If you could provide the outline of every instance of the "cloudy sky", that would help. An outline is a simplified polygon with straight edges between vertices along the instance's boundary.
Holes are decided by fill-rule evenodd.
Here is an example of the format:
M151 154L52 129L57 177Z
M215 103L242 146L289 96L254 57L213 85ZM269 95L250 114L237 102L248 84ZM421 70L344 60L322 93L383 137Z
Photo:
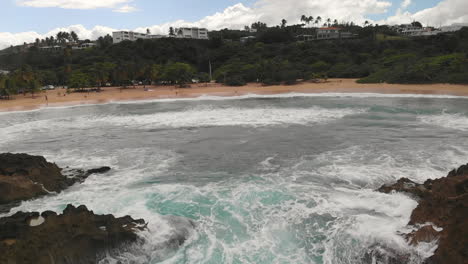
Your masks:
M284 17L290 23L298 23L301 15L328 17L342 21L352 21L359 23L369 20L375 23L403 23L415 20L434 26L446 25L468 22L468 0L0 0L0 7L2 14L0 21L0 49L25 42L33 42L35 38L43 38L47 36L54 35L61 30L74 30L83 39L94 39L118 29L130 29L144 32L149 27L153 33L167 33L169 26L201 26L209 29L234 28L241 28L255 21L262 21L272 25L279 24Z

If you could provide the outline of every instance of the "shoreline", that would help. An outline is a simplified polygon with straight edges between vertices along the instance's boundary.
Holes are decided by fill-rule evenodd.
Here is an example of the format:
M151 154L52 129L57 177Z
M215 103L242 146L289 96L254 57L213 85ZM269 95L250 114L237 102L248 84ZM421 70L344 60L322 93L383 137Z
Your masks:
M0 100L0 112L25 111L48 108L86 105L101 104L116 102L126 102L165 99L188 99L206 96L231 97L250 95L275 95L296 93L301 94L329 94L333 93L366 94L378 94L448 96L468 96L468 85L438 84L362 84L356 83L356 79L330 79L326 83L300 83L293 85L282 85L264 86L254 83L238 87L225 86L217 83L203 84L192 84L190 88L180 88L173 86L146 86L146 92L142 86L131 87L124 89L117 87L104 87L102 92L80 93L74 93L66 94L66 89L61 89L45 91L36 94L34 99L29 93L25 96L17 94L13 100Z

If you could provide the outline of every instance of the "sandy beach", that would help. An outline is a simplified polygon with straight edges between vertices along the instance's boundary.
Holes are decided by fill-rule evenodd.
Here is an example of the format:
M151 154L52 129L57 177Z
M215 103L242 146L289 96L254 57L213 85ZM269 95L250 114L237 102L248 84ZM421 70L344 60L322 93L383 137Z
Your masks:
M362 84L356 83L356 79L330 79L324 83L301 83L294 85L286 85L264 86L260 84L251 84L240 87L232 87L214 83L208 84L192 84L190 88L180 88L172 86L146 86L146 91L143 86L130 87L126 89L122 89L118 87L107 87L102 89L102 92L78 93L73 93L67 94L65 89L59 89L46 91L36 94L34 99L30 94L22 95L17 95L11 100L0 100L0 111L13 111L30 110L45 107L107 103L113 101L126 101L155 99L178 98L191 98L205 95L220 96L236 96L248 94L260 94L258 95L289 93L371 93L394 94L414 94L468 96L468 85L434 84L420 84L412 85L390 84Z

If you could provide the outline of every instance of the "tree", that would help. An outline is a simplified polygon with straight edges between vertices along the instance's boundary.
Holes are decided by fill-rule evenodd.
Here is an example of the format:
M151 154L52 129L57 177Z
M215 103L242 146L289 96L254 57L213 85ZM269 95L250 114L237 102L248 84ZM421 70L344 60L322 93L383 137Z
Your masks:
M79 41L79 38L77 34L73 31L71 31L70 36L72 40L72 41L77 42Z
M364 26L367 27L370 23L370 22L366 20L364 23Z
M412 22L411 25L415 27L422 28L423 26L420 22L416 21Z
M38 81L35 79L30 80L27 84L28 86L28 90L31 94L32 98L34 98L35 93L39 92L40 91L39 89L40 85Z
M148 35L152 34L151 33L150 29L148 28L147 27L146 34Z
M301 17L301 21L307 24L308 25L314 20L313 16L311 16L307 17L306 15L302 15Z
M313 16L309 16L307 19L307 21L306 21L308 25L313 21L314 21L314 17Z
M316 16L315 24L320 24L322 20L322 19L319 15L317 18Z
M304 15L302 15L300 21L306 23L307 23L308 18Z
M327 18L326 22L327 20L327 26L329 26L330 28L331 24L331 19L329 18Z
M164 68L164 71L162 75L162 79L167 81L172 84L178 84L181 86L191 82L195 71L194 70L189 64L183 63L178 63L180 62L176 63L171 63L167 64Z
M158 80L162 77L163 71L163 66L159 64L153 64L155 65L151 65L148 69L149 72L148 73L147 78L150 82L151 85L153 81L157 81Z
M259 21L254 23L251 26L252 29L256 29L258 31L262 31L266 29L267 29L267 24Z
M175 32L173 27L170 27L169 30L169 36L175 36Z
M69 88L75 88L73 89L83 90L84 88L89 86L89 77L87 74L80 71L76 71L72 73L69 80Z
M285 28L287 24L287 20L286 19L282 19L281 24L281 28Z

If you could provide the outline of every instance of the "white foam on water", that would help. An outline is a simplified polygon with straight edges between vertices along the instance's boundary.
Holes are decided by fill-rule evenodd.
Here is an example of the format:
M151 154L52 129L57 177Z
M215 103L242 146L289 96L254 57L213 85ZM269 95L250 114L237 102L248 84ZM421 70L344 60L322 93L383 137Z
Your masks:
M22 203L10 213L26 211L62 210L67 203L84 204L97 213L111 213L117 216L130 215L135 218L142 218L149 222L148 230L139 234L145 242L108 256L100 263L201 263L205 262L230 263L323 263L331 264L354 263L368 248L377 243L398 251L410 253L414 256L414 263L418 263L436 249L435 244L422 245L417 248L410 247L397 232L404 232L412 210L417 206L415 201L401 194L384 194L375 192L370 189L339 187L332 188L316 181L296 181L304 171L304 160L298 161L299 166L277 170L275 163L276 156L272 156L258 165L267 172L252 178L246 174L233 179L197 186L182 182L152 184L151 180L167 173L180 157L170 151L144 149L123 149L110 153L99 153L88 154L75 150L47 154L48 158L55 160L63 159L63 164L74 166L96 160L94 164L109 165L114 168L109 174L91 176L83 184L74 186L60 194ZM188 239L178 251L169 246L174 237L188 235ZM365 181L369 181L369 171L359 171L360 161L356 159L354 168L348 167ZM196 228L186 219L168 215L192 212ZM390 166L384 170L386 174L393 174L399 169ZM359 149L345 149L343 153L359 152ZM344 162L335 166L345 166ZM353 164L352 159L346 162ZM132 157L131 161L124 160Z
M429 115L419 116L418 118L422 123L433 126L437 126L455 130L468 131L468 116L463 115L459 114L454 114L442 113L444 114L436 115Z
M166 127L178 128L187 127L220 126L259 126L280 125L320 123L340 119L346 116L365 112L365 109L328 109L316 107L306 109L300 108L257 108L253 109L239 108L199 108L187 111L179 112L167 112L145 115L123 116L108 116L94 120L94 122L113 125L126 126L139 128Z
M318 180L322 182L340 186L343 185L354 186L358 188L368 188L375 189L386 183L392 183L403 177L422 183L428 179L433 179L445 177L449 171L465 163L468 159L468 151L461 147L433 144L424 149L406 149L400 146L396 149L389 148L381 145L375 146L371 145L355 146L337 150L329 151L312 156L304 156L294 167L297 178L301 178L305 181Z
M3 139L1 143L5 144L12 141L21 139L22 140L33 137L38 133L46 133L52 135L58 131L84 129L91 129L106 126L115 126L126 127L134 129L139 129L162 128L166 127L175 128L213 126L251 126L256 127L263 126L286 125L302 125L327 122L343 118L350 115L364 113L366 109L353 109L349 108L339 109L329 109L317 107L307 108L257 108L253 109L241 108L218 108L200 107L186 111L160 112L152 114L142 115L129 115L117 116L113 115L99 116L85 116L66 118L58 118L26 122L1 128L0 135Z
M267 98L271 99L280 98L298 98L296 97L313 98L317 97L320 98L326 97L333 98L331 97L344 98L418 98L441 99L468 99L468 96L442 95L414 94L409 94L363 93L306 93L290 92L292 93L272 94L257 94L253 93L237 96L224 96L202 95L198 97L190 98L173 98L155 99L141 100L119 101L109 102L112 104L143 104L159 102L165 102L202 101L212 101L233 100L256 99L262 99Z
M417 98L440 99L468 99L468 96L445 95L443 94L439 95L417 94L407 94L373 93L337 93L333 92L327 93L308 93L290 92L292 93L272 94L257 94L253 93L237 96L225 96L203 95L191 98L163 98L155 99L137 100L115 101L110 101L106 103L93 104L95 103L86 104L57 106L43 106L37 109L29 110L7 111L0 111L0 115L5 115L17 113L32 112L55 109L62 109L82 107L111 104L137 104L160 103L165 103L189 101L212 101L233 100L256 99L269 98L273 99L278 98L288 98L305 97L312 98L316 97L318 98L323 97L334 98L332 97L341 98Z

